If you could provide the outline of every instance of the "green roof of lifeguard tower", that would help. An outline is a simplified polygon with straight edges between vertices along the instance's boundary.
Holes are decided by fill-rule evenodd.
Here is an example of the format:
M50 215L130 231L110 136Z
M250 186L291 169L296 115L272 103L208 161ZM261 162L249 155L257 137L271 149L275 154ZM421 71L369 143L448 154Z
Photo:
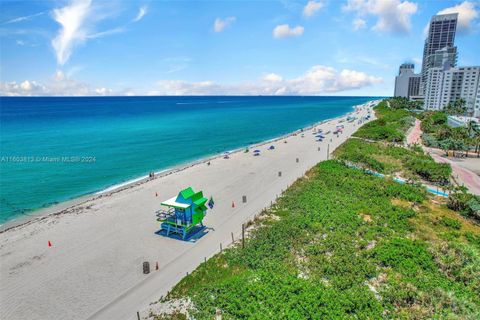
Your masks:
M180 190L180 193L184 199L187 199L193 196L195 193L192 188L193 187L189 187L185 189L184 188L181 192Z

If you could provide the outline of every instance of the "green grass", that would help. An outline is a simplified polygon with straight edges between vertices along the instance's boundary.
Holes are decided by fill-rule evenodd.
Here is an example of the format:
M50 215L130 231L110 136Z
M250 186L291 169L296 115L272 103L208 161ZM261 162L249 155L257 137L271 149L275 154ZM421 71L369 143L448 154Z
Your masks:
M401 142L405 140L405 131L414 123L414 118L409 111L402 109L389 109L384 100L375 109L377 119L366 124L357 130L354 136L372 140L383 140L393 142Z

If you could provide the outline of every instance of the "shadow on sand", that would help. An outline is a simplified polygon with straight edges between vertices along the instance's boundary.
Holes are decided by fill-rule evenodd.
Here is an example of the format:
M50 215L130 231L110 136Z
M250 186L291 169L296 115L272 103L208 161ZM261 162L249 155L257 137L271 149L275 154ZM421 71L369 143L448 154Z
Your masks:
M177 233L173 233L171 232L167 237L166 232L166 230L161 229L155 232L155 234L161 236L178 240L183 241L195 243L197 241L207 234L210 230L214 230L215 229L211 228L204 226L197 226L190 230L185 239L183 239L181 235Z

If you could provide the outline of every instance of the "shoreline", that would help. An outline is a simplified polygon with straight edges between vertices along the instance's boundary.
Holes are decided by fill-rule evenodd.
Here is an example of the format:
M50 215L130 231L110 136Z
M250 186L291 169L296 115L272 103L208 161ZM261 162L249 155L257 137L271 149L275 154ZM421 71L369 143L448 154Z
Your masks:
M280 136L258 142L253 144L242 146L238 148L194 160L188 160L171 167L156 171L152 171L156 174L153 179L146 175L130 179L123 182L117 183L100 190L90 192L80 196L76 197L48 206L28 211L28 214L22 214L15 217L0 224L0 234L6 231L44 219L51 215L60 215L67 212L74 207L79 206L87 202L95 200L105 196L110 196L116 193L148 182L157 179L176 173L197 165L204 164L209 161L222 157L225 152L232 154L245 150L246 147L253 148L262 146L269 143L276 142L307 130L327 122L337 120L345 117L355 112L355 108L365 106L379 100L372 100L359 105L351 106L352 110L342 115L336 117L325 119Z

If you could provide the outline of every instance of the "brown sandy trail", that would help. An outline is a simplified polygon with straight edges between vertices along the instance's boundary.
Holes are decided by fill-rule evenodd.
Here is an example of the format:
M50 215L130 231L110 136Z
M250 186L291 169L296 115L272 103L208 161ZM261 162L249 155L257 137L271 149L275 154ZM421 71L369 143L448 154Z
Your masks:
M420 125L421 125L421 121L417 119L415 119L415 123L413 128L412 128L407 136L407 143L408 145L415 144L421 144L421 137L422 131Z
M270 204L280 192L300 177L310 168L326 157L327 144L332 133L322 143L316 142L311 130L306 130L304 139L300 134L255 148L263 150L261 157L253 157L251 153L238 152L231 155L231 159L214 158L210 165L198 164L143 184L133 186L103 197L87 201L71 209L69 213L55 215L0 233L0 273L1 277L0 298L0 319L136 319L136 310L141 310L164 294L188 272L194 270L200 262L218 252L220 243L227 244L231 242L231 231L237 238L241 231L241 224ZM197 241L183 241L158 235L159 224L155 219L155 211L160 209L160 202L176 195L179 190L189 186L202 191L208 196L213 195L217 206L209 211L205 221L209 231ZM346 131L330 143L331 152L358 128L357 124L344 122ZM146 276L142 274L142 261L150 261L152 268L157 260L161 269ZM333 131L338 121L333 120L318 127ZM240 203L243 195L249 197L246 204ZM272 143L277 148L271 151L267 149ZM231 208L231 201L236 201L236 208ZM278 171L282 171L282 177L278 177ZM49 239L53 246L47 247Z

